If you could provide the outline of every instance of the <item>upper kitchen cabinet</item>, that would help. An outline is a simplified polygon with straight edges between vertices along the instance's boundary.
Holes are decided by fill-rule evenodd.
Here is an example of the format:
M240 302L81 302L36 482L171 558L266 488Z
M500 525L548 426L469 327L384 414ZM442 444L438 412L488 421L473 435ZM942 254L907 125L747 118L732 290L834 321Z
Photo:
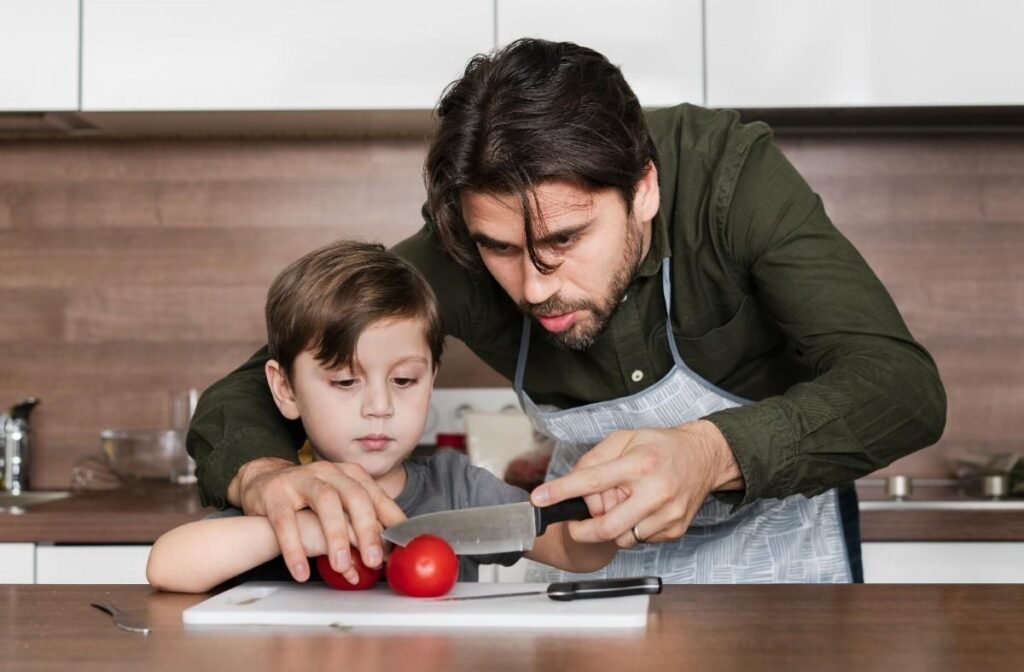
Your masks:
M981 3L965 0L716 0L706 3L707 104L716 107L806 107L1024 105L1024 4L1018 0L989 0Z
M570 41L598 50L619 66L643 105L649 107L676 105L685 102L703 104L702 0L638 0L631 2L616 0L497 0L497 45L503 46L520 37L537 37L557 41Z
M0 112L65 111L78 109L79 0L3 0L0 4Z
M82 111L137 111L296 110L433 108L444 87L461 74L471 55L493 49L493 3L476 0L341 2L330 0L83 0Z

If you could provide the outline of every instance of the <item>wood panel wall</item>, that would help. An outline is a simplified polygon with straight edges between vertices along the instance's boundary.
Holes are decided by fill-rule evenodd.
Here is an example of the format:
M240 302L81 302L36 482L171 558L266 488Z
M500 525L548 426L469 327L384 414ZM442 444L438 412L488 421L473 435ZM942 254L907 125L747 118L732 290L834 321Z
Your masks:
M0 144L0 406L32 394L44 400L34 419L34 487L65 487L73 460L98 448L97 433L107 427L145 429L167 425L172 390L206 386L240 363L264 341L262 309L266 286L285 264L318 245L341 236L358 236L393 243L417 229L422 198L423 142L399 140L177 140L9 141ZM822 197L835 222L855 243L889 287L913 331L937 358L950 398L949 424L943 442L886 470L933 476L945 474L944 455L949 446L976 445L988 450L1018 449L1024 430L1024 162L1024 137L1009 135L894 135L860 136L815 134L779 138L788 155ZM438 382L445 387L502 386L505 382L456 343Z

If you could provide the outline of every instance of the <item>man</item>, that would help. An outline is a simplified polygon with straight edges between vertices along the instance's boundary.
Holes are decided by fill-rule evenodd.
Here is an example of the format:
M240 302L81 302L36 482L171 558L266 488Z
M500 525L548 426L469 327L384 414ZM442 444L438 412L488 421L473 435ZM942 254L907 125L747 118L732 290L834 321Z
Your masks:
M547 483L531 493L536 506L584 495L595 518L570 525L579 541L614 540L622 550L605 574L658 573L670 581L857 581L860 576L854 480L938 439L945 424L945 394L933 361L909 333L887 292L853 247L834 229L817 197L776 148L764 124L740 124L735 114L684 106L644 114L618 69L594 51L566 43L522 39L491 56L476 56L438 104L439 126L424 167L428 196L423 229L394 248L423 271L441 299L447 330L511 380L534 424L558 440ZM352 529L367 565L380 562L379 524L393 524L383 496L363 472L326 465L293 466L302 431L280 421L262 376L265 351L205 392L188 435L204 502L268 516L297 579L305 578L294 512L308 506L318 513L334 557Z

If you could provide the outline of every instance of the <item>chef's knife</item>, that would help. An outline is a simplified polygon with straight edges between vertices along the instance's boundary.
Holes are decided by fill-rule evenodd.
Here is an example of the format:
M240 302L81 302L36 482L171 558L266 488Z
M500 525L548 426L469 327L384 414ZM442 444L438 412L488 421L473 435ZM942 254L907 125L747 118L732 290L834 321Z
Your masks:
M592 517L583 498L575 498L541 508L537 508L525 502L430 513L416 516L384 530L383 539L403 547L419 535L429 534L441 537L451 545L457 555L480 555L528 550L532 549L536 537L542 535L549 524L571 520L582 520Z
M568 582L552 583L543 591L518 592L468 596L444 597L435 601L461 601L525 596L546 594L551 600L568 601L579 599L607 598L634 595L649 595L660 594L662 590L662 581L660 577L636 577L638 578L584 580Z

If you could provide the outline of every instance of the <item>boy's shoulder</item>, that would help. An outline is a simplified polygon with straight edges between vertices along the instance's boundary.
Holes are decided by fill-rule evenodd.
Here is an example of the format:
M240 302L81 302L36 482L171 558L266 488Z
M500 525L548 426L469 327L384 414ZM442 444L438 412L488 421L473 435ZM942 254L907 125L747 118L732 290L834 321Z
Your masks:
M424 506L434 510L483 506L525 501L530 497L524 490L508 484L489 471L473 464L465 453L443 448L431 455L413 458L407 461L407 485L398 501L400 507L410 513L405 504L417 509ZM410 501L402 502L407 496Z

